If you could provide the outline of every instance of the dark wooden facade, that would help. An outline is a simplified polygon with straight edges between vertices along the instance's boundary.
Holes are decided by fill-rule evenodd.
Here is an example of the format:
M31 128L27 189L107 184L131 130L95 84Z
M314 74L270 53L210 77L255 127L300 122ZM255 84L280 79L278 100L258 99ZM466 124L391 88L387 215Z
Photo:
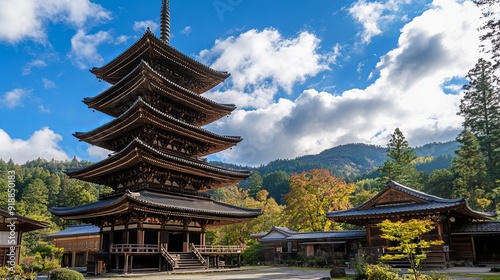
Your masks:
M295 263L299 260L310 258L323 258L327 266L348 264L353 261L359 246L366 246L366 235L365 231L359 230L333 231L311 232L297 232L281 227L273 227L269 232L260 234L253 234L252 237L258 240L264 247L263 254L260 258L264 264L273 264L278 265L293 262ZM307 265L303 263L296 263L301 265Z
M173 49L165 39L168 35L163 33L160 40L149 29L134 44L106 65L91 70L98 78L113 84L110 88L94 97L83 99L89 107L114 117L112 121L88 132L77 132L74 136L81 140L112 151L109 157L85 168L67 171L70 177L111 187L115 192L93 203L69 208L52 208L51 212L60 217L92 224L100 228L100 251L96 256L107 262L107 269L126 273L141 270L167 270L185 267L196 267L196 263L190 265L188 259L196 259L198 266L205 267L209 265L208 259L212 258L212 264L220 266L219 257L227 256L239 258L242 249L225 246L216 255L214 248L205 245L205 232L207 227L247 221L260 215L262 210L237 207L215 201L203 192L236 183L250 176L250 172L225 169L208 164L203 157L229 148L241 141L241 137L218 135L201 127L229 114L235 109L234 105L217 103L201 95L226 79L230 74L212 69ZM162 32L168 33L169 17L168 1L163 0L162 17Z
M380 237L381 232L377 225L385 219L391 220L430 219L435 222L435 229L420 238L428 240L442 240L445 245L432 247L427 254L427 259L423 262L423 267L436 268L446 267L454 263L465 261L476 262L480 260L479 255L474 253L474 240L486 241L485 233L481 239L472 237L479 234L472 229L469 233L460 227L468 224L470 229L479 223L490 220L495 217L495 213L478 212L469 208L465 199L447 199L434 196L410 188L393 181L389 181L385 189L366 202L356 207L346 210L327 213L327 217L335 221L364 226L366 230L367 246L364 250L375 262L384 252L384 248L391 245L389 241ZM488 235L500 237L500 231L489 230ZM490 258L491 261L500 261L500 254L494 258ZM394 261L393 265L405 265L405 260L400 263ZM493 221L488 224L498 224ZM495 252L500 253L500 249Z
M44 228L48 226L49 224L45 222L41 222L25 217L17 215L12 215L6 211L0 210L0 266L5 266L10 267L14 264L19 264L19 259L21 251L21 242L23 233Z

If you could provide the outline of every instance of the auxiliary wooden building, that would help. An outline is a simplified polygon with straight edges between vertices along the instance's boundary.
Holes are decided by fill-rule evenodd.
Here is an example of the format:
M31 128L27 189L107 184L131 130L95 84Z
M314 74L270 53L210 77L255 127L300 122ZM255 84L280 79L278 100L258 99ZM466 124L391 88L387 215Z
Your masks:
M342 265L346 262L348 263L353 261L358 250L359 246L364 246L366 243L366 234L364 230L325 231L303 232L297 232L284 227L277 227L273 226L269 232L263 233L252 234L251 237L258 240L263 246L263 252L261 259L262 263L267 264L274 264L295 263L302 258L319 258L324 260L329 265L335 264ZM300 265L306 265L304 262Z
M115 191L93 203L75 207L50 209L54 215L67 219L95 225L99 228L100 244L95 259L104 261L108 270L126 273L141 270L167 270L198 267L218 266L229 262L220 262L219 258L234 260L233 264L237 266L241 248L228 246L216 248L205 245L205 234L207 227L242 222L257 217L263 212L259 209L248 209L225 204L214 200L204 192L237 183L250 176L250 171L237 171L214 166L207 163L203 157L229 148L241 141L241 137L220 135L207 130L202 127L230 114L236 107L231 104L220 104L201 95L229 77L229 73L217 71L196 61L169 45L170 14L168 0L163 0L161 19L161 38L156 37L149 29L131 46L104 66L90 70L96 77L111 84L110 88L95 96L82 100L88 107L111 116L113 120L93 130L73 134L80 140L112 151L109 157L87 167L68 171L70 177L111 187Z
M441 198L418 191L390 180L384 189L371 199L356 207L346 210L327 213L327 217L337 222L341 222L365 227L368 246L364 248L366 254L375 262L385 251L385 247L391 246L390 241L381 238L381 232L377 225L385 219L393 221L414 219L431 219L435 224L435 229L420 238L431 240L440 240L444 242L443 246L435 246L431 248L422 266L432 268L447 267L454 264L484 262L500 262L500 246L497 242L500 238L500 222L492 221L496 214L476 211L468 206L466 200L462 198L454 199ZM395 265L406 265L404 263L395 263Z
M56 247L63 248L63 254L61 264L62 267L70 267L74 268L79 267L86 267L88 262L92 262L95 254L99 252L100 246L100 228L89 224L79 225L71 226L61 231L48 235L47 238L51 240Z
M21 242L23 233L46 228L50 223L37 221L20 215L12 215L8 212L0 209L0 266L12 266L12 264L19 264L19 259L21 251Z

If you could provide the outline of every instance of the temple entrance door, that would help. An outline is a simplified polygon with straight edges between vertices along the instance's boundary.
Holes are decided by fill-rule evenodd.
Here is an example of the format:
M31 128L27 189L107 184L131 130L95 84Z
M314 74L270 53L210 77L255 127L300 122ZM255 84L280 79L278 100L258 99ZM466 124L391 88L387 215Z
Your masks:
M500 259L500 243L498 242L499 236L497 235L483 235L481 236L473 236L474 241L475 253L476 258L475 261L480 262L485 262L489 263L498 262Z
M167 247L168 252L182 252L183 250L183 233L179 232L170 232L168 238L168 249Z
M100 248L106 252L109 252L110 246L111 245L110 234L109 232L105 232L107 233L103 233L102 238L102 248Z
M199 233L189 233L189 243L191 243L195 245L201 245L201 234Z

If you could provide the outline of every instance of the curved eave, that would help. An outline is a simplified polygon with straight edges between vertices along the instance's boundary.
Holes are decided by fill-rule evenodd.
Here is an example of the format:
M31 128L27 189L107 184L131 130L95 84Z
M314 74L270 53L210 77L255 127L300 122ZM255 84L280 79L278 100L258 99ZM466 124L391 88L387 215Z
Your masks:
M87 167L66 172L70 177L80 179L84 181L97 182L103 176L115 174L125 169L136 167L141 163L146 163L164 170L170 170L199 177L217 180L224 184L230 184L238 182L247 178L252 174L248 171L236 171L213 166L201 161L197 161L163 153L149 146L140 140L136 138L126 147L122 150L105 159Z
M135 96L140 89L149 90L153 87L157 93L161 94L168 100L172 100L196 111L203 112L208 116L203 123L196 123L196 125L203 126L229 114L236 109L235 104L222 104L214 101L202 96L171 81L150 67L143 59L130 73L113 86L94 97L90 97L84 98L83 102L89 107L115 117L120 114L115 110Z
M374 219L379 219L394 218L406 216L415 216L429 214L440 214L452 211L457 212L472 219L487 220L496 216L496 214L475 211L469 208L464 200L462 200L455 203L428 203L394 206L376 207L369 209L352 209L340 211L330 212L326 214L326 217L337 222L343 222L355 224L363 224L363 221Z
M411 197L416 201L420 203L432 202L441 203L457 203L465 200L461 198L453 199L448 199L435 196L424 193L410 188L391 180L386 183L387 184L384 190L381 191L376 195L367 201L355 207L357 209L368 209L374 206L378 199L385 194L388 190L394 190L400 193L407 195Z
M20 231L25 232L42 229L47 227L51 224L49 222L39 221L31 219L30 218L18 215L12 215L12 213L0 209L0 216L11 220L12 221L17 221L16 228L16 230Z
M243 139L241 137L220 135L207 130L178 120L170 116L165 114L154 108L139 97L139 99L125 112L117 118L91 131L84 133L78 132L73 135L82 141L110 150L115 149L108 143L114 139L123 138L125 134L133 130L148 124L152 125L171 134L176 134L186 138L193 139L197 141L215 146L205 153L199 155L203 156L221 151L229 148L235 145Z
M228 218L249 219L254 218L262 214L262 210L258 209L246 208L235 206L210 199L203 199L192 197L184 197L182 198L167 194L160 194L147 191L141 191L137 193L131 193L127 195L133 201L140 205L144 206L150 209L150 212L161 211L173 211L184 214L188 213L198 215L202 215L211 216L215 218ZM187 205L180 205L176 203L182 201L188 202ZM157 199L151 199L151 195L157 197ZM168 201L161 201L168 197Z
M154 193L147 191L143 191L136 193L130 193L111 199L104 200L74 207L57 207L50 209L50 212L57 216L67 219L78 220L87 220L116 215L121 215L138 211L156 214L167 215L173 217L186 217L212 220L221 223L226 224L248 220L257 217L262 214L262 210L258 209L244 208L218 202L210 199ZM151 199L151 197L156 197L156 199Z
M225 80L231 75L229 73L215 70L195 60L184 54L167 44L163 42L148 30L142 37L126 50L104 66L92 68L91 72L101 79L113 84L117 82L134 68L140 60L151 57L162 57L164 61L170 65L180 69L188 75L185 76L191 76L196 77L199 81L204 83L204 87L198 92L200 94L209 90Z

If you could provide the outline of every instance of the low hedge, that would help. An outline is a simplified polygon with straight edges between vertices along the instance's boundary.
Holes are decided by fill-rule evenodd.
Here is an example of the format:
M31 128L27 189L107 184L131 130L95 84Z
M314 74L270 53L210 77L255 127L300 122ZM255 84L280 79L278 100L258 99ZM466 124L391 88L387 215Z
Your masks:
M84 280L84 278L82 274L76 271L70 269L64 268L59 268L54 270L50 273L50 277L49 280Z

